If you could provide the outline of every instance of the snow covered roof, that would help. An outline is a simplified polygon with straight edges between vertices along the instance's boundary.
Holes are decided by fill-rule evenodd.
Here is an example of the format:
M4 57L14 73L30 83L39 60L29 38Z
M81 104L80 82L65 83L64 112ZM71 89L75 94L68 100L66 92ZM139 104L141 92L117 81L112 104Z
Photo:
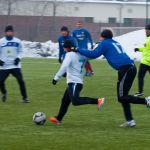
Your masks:
M145 5L146 4L146 0L31 0L34 1L40 1L40 2L44 1L47 2L45 1L49 2L47 1L54 2L67 2L82 3L103 3L118 4L133 4L137 5L135 4L141 5ZM148 3L150 4L150 0Z

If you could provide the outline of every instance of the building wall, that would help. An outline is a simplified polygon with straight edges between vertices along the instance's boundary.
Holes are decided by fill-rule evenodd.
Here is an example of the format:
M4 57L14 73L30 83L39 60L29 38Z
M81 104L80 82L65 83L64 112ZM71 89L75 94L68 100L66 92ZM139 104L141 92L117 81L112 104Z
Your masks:
M62 2L58 1L56 5L56 16L60 16L79 17L93 17L94 22L98 23L102 22L107 24L109 16L110 17L115 17L117 22L123 21L124 18L145 18L146 16L146 7L144 3L139 4L127 3L101 3L77 2ZM22 0L17 0L17 2L13 3L11 6L11 15L15 15L38 16L44 15L45 16L53 16L53 3L50 1L42 1ZM8 11L7 6L7 1L9 0L0 0L0 15L7 15ZM150 6L149 5L149 10L150 10ZM150 15L150 11L149 12L149 17Z

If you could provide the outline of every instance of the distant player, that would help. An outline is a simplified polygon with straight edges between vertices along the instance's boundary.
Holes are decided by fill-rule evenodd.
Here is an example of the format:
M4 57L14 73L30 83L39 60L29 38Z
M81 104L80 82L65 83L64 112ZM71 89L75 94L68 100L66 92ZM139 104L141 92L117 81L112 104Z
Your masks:
M13 26L9 25L5 27L5 37L1 38L0 41L0 89L2 93L2 100L4 103L7 99L7 92L5 86L5 81L8 77L10 74L14 76L17 80L20 87L21 95L22 95L22 99L24 103L28 103L29 102L26 91L25 84L23 80L22 74L21 71L21 63L20 63L22 51L22 47L21 40L15 37L14 36L14 31Z
M65 51L63 47L64 43L67 39L68 40L74 41L72 42L76 45L77 44L75 40L70 34L68 28L69 27L63 26L60 31L61 33L61 34L58 39L59 49L59 60L58 58L59 63L63 63L62 62L65 57L66 52Z
M79 48L88 49L88 43L90 43L91 47L92 50L93 48L93 42L92 37L90 33L87 29L83 28L83 23L80 21L76 23L76 27L78 27L72 32L72 36L77 40L78 46ZM85 75L88 76L92 76L94 74L93 70L89 61L88 60L85 64L85 68L86 72Z
M90 51L82 49L78 49L78 52L83 55L89 58L96 58L102 55L104 55L108 62L114 69L118 71L118 75L117 92L118 100L122 105L125 117L127 122L123 123L125 124L120 125L120 127L133 127L137 124L136 123L132 116L130 105L130 103L136 104L140 104L147 105L147 107L150 107L150 96L146 98L141 98L130 95L129 96L129 91L131 87L133 82L136 75L136 66L134 65L134 61L130 59L128 55L125 52L120 44L111 38L113 38L113 32L107 29L101 32L100 40L101 40L100 44L92 51Z
M148 24L147 26L146 24L145 30L147 38L146 41L145 46L140 48L135 48L135 52L138 51L142 52L142 58L141 63L139 68L138 77L138 92L134 95L137 96L141 96L145 93L143 93L144 82L144 78L146 74L147 70L148 71L150 75L150 24Z
M80 97L80 93L83 87L83 79L82 70L84 66L85 60L86 62L86 57L82 56L78 53L72 51L72 49L74 46L72 43L72 41L67 40L64 44L65 51L67 52L64 60L61 67L55 76L52 82L55 85L65 72L67 72L67 87L63 97L62 100L58 115L54 117L50 117L49 120L54 123L57 124L59 124L62 120L67 111L70 104L71 103L75 106L89 104L94 104L98 105L98 109L100 110L101 109L103 104L104 104L105 99L103 98L98 98Z

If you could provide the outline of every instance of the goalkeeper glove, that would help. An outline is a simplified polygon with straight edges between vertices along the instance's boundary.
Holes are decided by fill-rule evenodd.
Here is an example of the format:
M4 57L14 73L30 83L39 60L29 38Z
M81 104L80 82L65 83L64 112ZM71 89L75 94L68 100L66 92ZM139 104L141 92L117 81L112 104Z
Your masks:
M134 50L135 52L139 51L139 48L135 48Z
M4 64L4 63L1 59L0 61L0 66L3 66Z
M17 57L14 61L14 65L18 65L20 61L19 57L18 59Z

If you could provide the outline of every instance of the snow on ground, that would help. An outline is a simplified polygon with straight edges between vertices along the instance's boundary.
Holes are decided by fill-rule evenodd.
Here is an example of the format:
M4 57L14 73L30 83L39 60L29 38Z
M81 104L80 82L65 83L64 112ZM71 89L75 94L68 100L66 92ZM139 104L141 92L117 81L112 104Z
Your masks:
M53 43L52 41L48 41L44 43L37 42L23 41L23 57L37 57L35 58L46 57L53 58L58 57L58 43ZM119 42L120 42L124 49L130 57L136 60L140 60L141 58L141 53L139 52L134 53L134 48L143 46L145 41L146 35L144 30L136 30L138 31L131 32L118 37L115 37L114 39Z

